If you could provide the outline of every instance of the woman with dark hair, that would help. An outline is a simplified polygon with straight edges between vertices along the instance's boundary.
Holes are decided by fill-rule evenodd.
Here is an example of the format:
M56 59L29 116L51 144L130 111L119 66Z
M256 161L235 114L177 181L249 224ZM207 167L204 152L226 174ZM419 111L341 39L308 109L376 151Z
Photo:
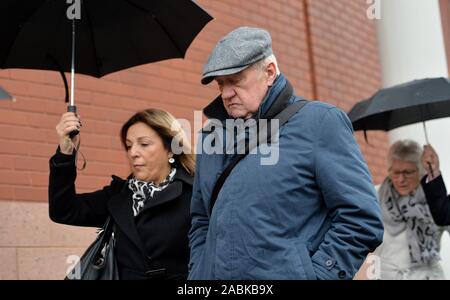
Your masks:
M63 114L56 128L59 139L59 146L56 153L50 160L49 203L49 214L52 221L68 225L101 227L109 216L114 223L114 234L116 241L116 255L120 279L186 279L188 271L189 249L187 236L190 225L190 201L192 193L192 182L194 171L194 157L181 125L170 113L157 109L147 109L132 116L122 127L120 136L127 155L131 173L126 180L113 176L110 185L94 192L80 194L76 193L75 184L76 175L75 154L79 136L70 138L69 134L74 130L80 130L81 124L79 117L71 112Z

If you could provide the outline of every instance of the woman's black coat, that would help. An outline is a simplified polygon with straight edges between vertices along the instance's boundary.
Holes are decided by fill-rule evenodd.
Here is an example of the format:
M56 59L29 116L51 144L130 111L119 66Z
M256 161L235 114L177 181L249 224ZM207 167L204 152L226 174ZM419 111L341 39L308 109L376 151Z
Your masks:
M92 193L76 194L75 187L76 171L74 155L64 155L58 151L50 160L49 199L49 214L52 221L63 224L81 226L101 227L110 214L115 222L115 231L118 266L121 279L151 279L155 278L178 279L183 279L187 277L189 256L188 233L190 226L190 203L192 191L192 177L182 168L178 168L173 182L164 190L155 194L154 198L146 204L138 216L134 217L132 209L132 194L125 181L114 175L110 185Z
M421 183L426 196L427 201L430 208L430 211L436 224L442 226L450 225L450 195L447 195L445 184L441 175L431 181L427 183L426 180L426 176L422 179Z

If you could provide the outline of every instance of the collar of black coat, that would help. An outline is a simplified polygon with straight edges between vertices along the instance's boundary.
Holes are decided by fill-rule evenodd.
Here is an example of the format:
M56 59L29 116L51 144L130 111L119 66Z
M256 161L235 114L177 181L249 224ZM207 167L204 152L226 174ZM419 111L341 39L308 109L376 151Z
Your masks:
M292 86L288 80L286 80L286 84L266 113L265 113L260 117L269 120L271 119L280 112L291 103L291 99L294 94L294 90ZM216 119L222 121L222 122L230 118L223 104L223 101L220 94L207 106L203 110L203 112L208 119ZM264 102L262 100L260 107Z

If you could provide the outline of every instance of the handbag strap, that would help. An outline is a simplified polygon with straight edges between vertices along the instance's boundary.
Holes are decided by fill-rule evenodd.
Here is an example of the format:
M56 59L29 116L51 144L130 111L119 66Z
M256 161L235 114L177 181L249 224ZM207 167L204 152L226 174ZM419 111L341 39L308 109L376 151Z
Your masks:
M105 231L103 236L104 238L104 244L106 241L110 241L111 237L115 230L116 225L112 217L110 216L109 215L102 229L103 230ZM151 267L148 261L148 258L143 247L139 247L143 256L143 259L146 270L145 272L147 275L148 270L151 270ZM102 250L103 246L103 244L101 248Z
M246 145L244 154L238 154L227 167L226 167L217 180L212 191L210 202L210 215L211 215L216 201L219 193L225 181L235 166L252 150L259 145L259 141L251 145ZM288 106L275 116L273 119L279 119L279 128L287 122L292 116L306 105L309 101L303 99ZM271 133L272 132L268 131L267 136L267 143L269 143L271 139ZM267 130L268 126L266 122L266 126L261 130Z
M109 241L111 237L114 232L114 221L113 221L111 216L108 216L101 230L105 231L104 232L103 237L103 244L107 241Z

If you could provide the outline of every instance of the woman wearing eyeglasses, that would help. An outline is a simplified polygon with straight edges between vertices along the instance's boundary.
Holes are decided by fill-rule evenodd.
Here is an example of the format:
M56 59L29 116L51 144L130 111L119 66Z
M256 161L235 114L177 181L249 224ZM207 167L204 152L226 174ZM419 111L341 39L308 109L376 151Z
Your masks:
M420 179L425 173L421 163L422 149L419 144L411 140L401 140L392 145L388 154L388 160L389 174L380 187L378 193L385 230L383 242L376 250L374 254L378 256L380 270L379 274L381 279L411 279L415 280L432 279L445 279L443 270L439 262L440 241L444 228L437 225L433 219L423 190L420 184Z

